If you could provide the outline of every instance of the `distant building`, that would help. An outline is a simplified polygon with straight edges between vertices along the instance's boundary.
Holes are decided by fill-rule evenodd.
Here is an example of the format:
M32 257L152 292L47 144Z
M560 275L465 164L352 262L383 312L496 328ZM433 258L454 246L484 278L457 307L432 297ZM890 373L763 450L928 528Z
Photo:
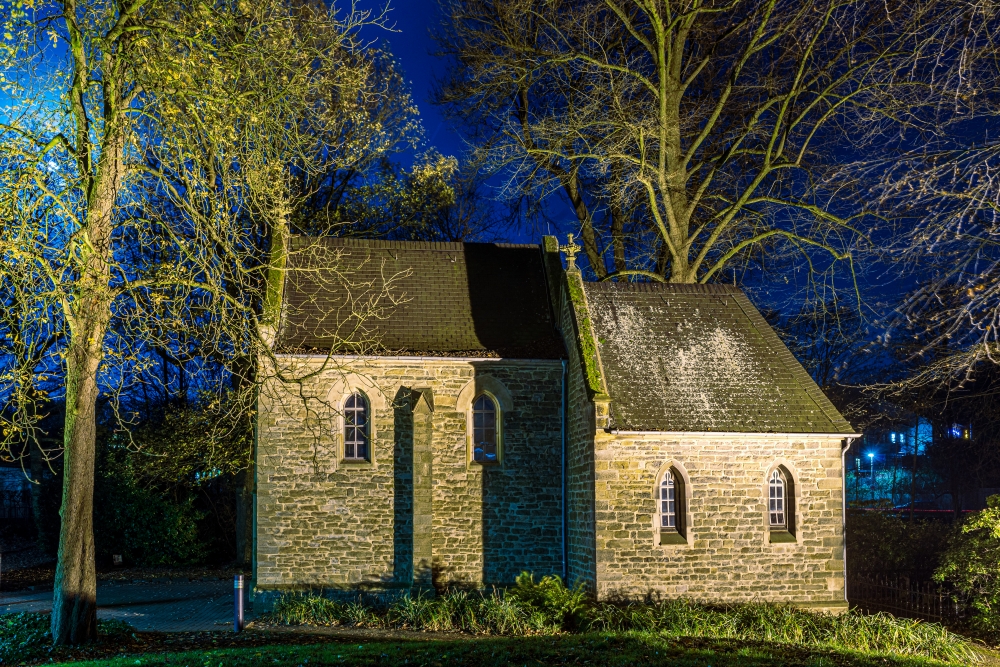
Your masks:
M541 246L327 240L329 261L291 252L275 360L280 366L311 373L303 383L271 383L260 391L256 447L255 598L265 606L279 593L311 589L333 594L384 593L510 584L521 571L559 574L600 596L659 594L725 601L765 599L825 610L845 610L842 516L842 446L853 431L738 288L726 286L584 282L578 269L563 270L556 239L548 236ZM351 319L368 288L377 291L388 276L398 276L399 303L368 322ZM356 295L323 284L331 260L363 287ZM378 340L379 348L356 355L358 337Z

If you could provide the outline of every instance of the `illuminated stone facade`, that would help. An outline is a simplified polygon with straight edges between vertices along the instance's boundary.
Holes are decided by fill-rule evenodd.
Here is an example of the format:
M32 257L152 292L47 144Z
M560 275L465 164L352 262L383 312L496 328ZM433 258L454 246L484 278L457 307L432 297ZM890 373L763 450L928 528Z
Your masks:
M360 591L394 595L408 591L510 584L520 571L566 576L602 598L653 594L713 600L770 600L829 610L844 609L841 449L851 430L739 291L732 288L658 285L595 285L562 268L553 238L540 249L508 248L519 279L542 282L530 295L513 283L509 295L474 273L507 270L508 247L472 248L458 244L366 244L367 254L384 250L396 261L422 266L421 279L409 287L414 306L407 314L386 317L385 336L394 345L384 353L354 356L324 351L309 312L285 327L277 358L288 376L309 376L306 382L290 385L274 381L261 390L256 446L255 589L264 606L282 592L307 590L353 595ZM498 405L500 428L498 461L484 464L474 460L470 422L473 399L485 393ZM357 392L370 404L370 450L363 461L344 460L342 401ZM788 477L787 524L778 532L768 522L767 476L778 467ZM660 530L659 486L667 469L677 477L681 516L676 534ZM521 325L527 315L544 321L526 336ZM489 299L476 294L478 284L490 285ZM456 271L459 287L441 289ZM450 324L434 328L435 312ZM294 287L285 294L295 304Z

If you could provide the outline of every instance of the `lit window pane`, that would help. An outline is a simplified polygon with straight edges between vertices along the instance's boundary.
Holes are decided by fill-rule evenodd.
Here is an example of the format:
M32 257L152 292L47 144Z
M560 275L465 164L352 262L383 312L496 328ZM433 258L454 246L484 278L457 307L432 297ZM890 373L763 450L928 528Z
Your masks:
M345 421L344 442L344 459L366 460L368 456L368 402L361 394L351 394L345 403L344 412Z
M779 472L776 469L772 474L769 481L769 522L772 527L785 527L786 523L785 514L785 500L786 488L785 481Z
M676 485L672 473L668 471L660 485L660 502L661 528L667 528L676 529L677 525L676 514L677 514L676 499Z
M490 397L483 395L476 399L473 405L473 457L476 462L495 462L497 458L497 440L496 419L497 409L495 403Z

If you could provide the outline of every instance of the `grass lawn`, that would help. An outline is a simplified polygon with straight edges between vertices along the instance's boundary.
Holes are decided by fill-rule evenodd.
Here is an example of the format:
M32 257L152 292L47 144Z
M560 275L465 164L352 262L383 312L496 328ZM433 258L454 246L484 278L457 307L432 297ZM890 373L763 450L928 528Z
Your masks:
M913 667L954 664L919 658L874 655L845 651L731 640L666 638L647 633L591 634L561 636L417 641L378 640L369 642L328 638L315 644L269 645L159 653L139 653L122 657L81 662L48 664L124 667L169 665L179 667L263 667L329 665L358 665L442 667L460 665L492 667L554 665L602 665L628 667L639 665L675 665L679 667L777 667L781 666L830 667L848 666Z

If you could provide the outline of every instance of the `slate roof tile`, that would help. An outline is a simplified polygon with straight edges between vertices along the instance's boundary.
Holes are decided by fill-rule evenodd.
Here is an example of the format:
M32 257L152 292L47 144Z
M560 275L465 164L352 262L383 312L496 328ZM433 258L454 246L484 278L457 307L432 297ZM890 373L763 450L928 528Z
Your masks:
M586 283L585 290L598 341L599 354L611 399L614 430L652 431L787 433L853 433L852 429L741 291L726 285L683 285L640 283Z
M282 350L331 350L347 353L382 353L423 355L558 359L565 356L565 347L555 327L539 245L419 242L297 238L290 246L288 274L285 282L284 309L277 347ZM357 313L376 301L375 317L360 318ZM397 304L378 298L387 289Z

